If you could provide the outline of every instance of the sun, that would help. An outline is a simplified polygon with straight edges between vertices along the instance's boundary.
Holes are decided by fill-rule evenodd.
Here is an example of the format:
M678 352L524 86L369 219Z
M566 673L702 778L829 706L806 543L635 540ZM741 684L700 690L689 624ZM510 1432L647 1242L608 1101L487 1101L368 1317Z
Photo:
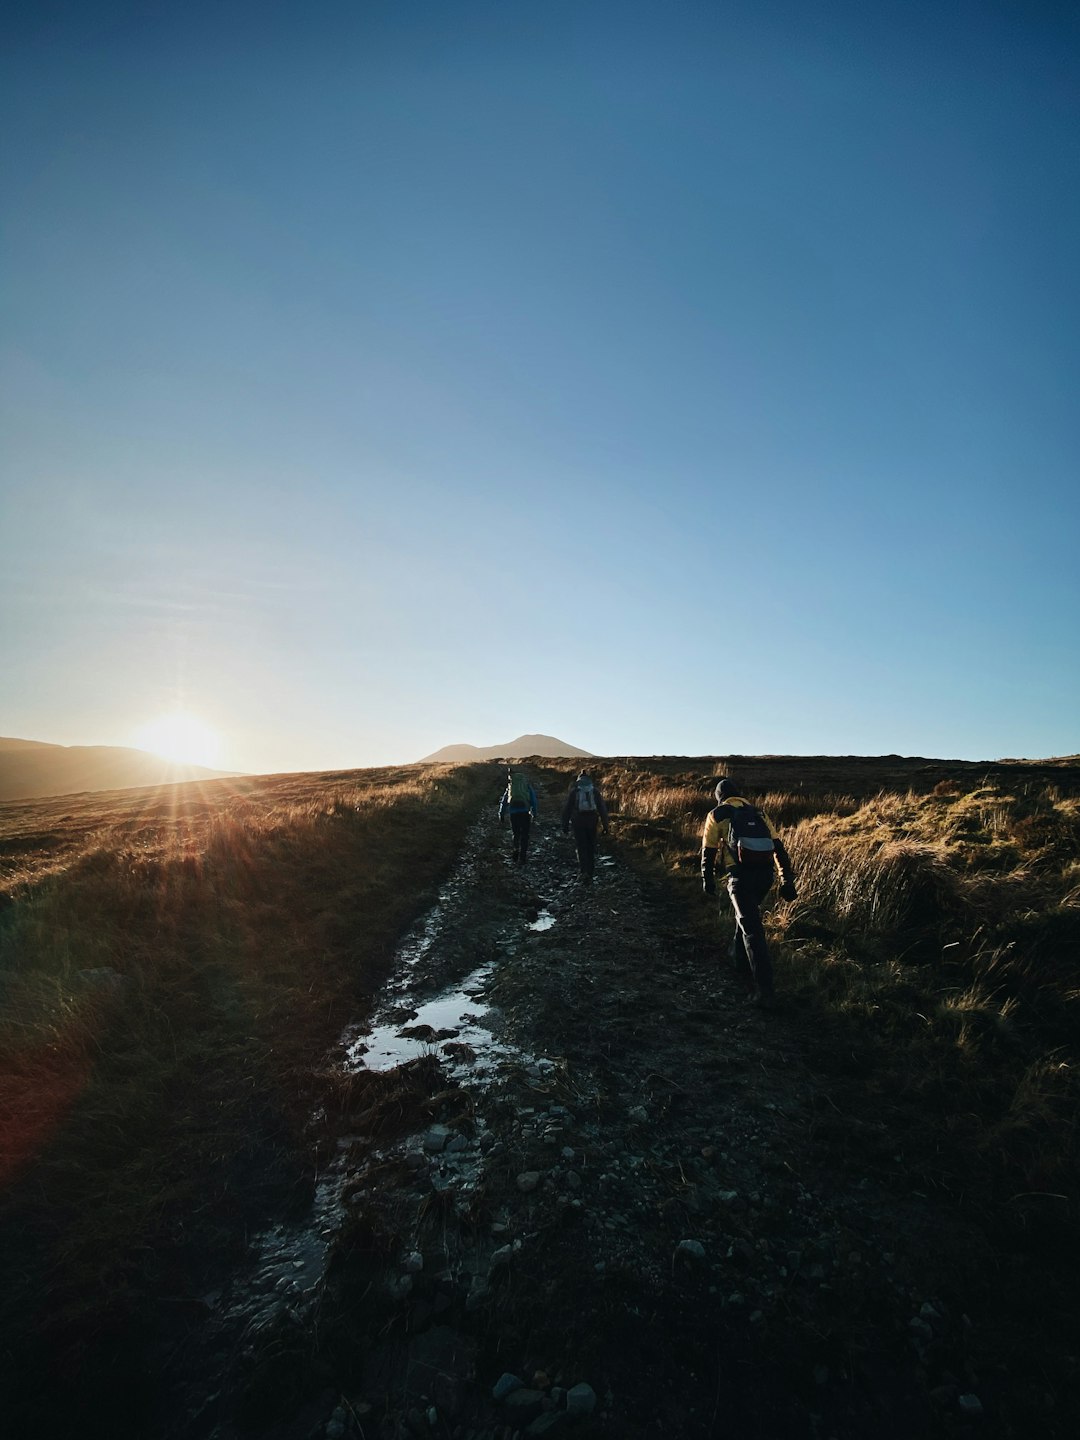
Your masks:
M217 761L222 746L218 734L197 717L187 712L174 712L159 717L142 726L136 733L135 742L137 746L171 761L212 767Z

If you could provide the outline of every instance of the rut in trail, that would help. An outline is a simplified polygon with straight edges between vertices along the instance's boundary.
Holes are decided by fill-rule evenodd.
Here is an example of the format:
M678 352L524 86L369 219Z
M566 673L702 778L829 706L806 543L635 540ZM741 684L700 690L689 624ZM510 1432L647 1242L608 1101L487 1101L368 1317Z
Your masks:
M792 1018L749 1010L726 965L726 928L707 951L656 908L613 842L602 842L595 884L584 886L557 820L566 779L546 774L528 866L511 866L509 830L484 817L435 910L406 946L372 1034L349 1033L340 1058L345 1068L406 1062L388 1078L401 1125L357 1134L355 1116L343 1116L330 1205L319 1212L331 1263L304 1306L281 1302L272 1382L252 1362L237 1380L273 1411L289 1361L295 1420L277 1423L274 1436L542 1435L569 1422L567 1403L590 1412L573 1421L578 1436L915 1436L933 1431L928 1367L954 1374L957 1394L978 1405L964 1370L964 1318L918 1284L919 1258L929 1244L948 1246L948 1231L925 1197L890 1197L859 1177L838 1178L819 1167L813 1142L821 1098L802 1063Z

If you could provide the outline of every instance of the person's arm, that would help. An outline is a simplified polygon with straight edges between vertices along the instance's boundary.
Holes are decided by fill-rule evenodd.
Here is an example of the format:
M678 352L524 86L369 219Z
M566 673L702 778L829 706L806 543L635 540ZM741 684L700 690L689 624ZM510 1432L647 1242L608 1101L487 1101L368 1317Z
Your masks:
M769 816L762 811L762 816L768 832L774 843L774 862L780 874L782 882L780 892L783 899L794 900L797 894L794 882L793 871L790 857Z
M781 839L774 835L774 850L776 864L780 872L782 882L779 892L782 898L789 901L797 899L797 890L795 885L790 857Z
M570 822L576 794L576 786L572 786L568 793L566 801L563 808L561 820L562 826L565 831L569 829Z
M537 796L534 787L529 783L529 794L531 811L534 819L538 819L538 805Z
M498 817L501 822L504 818L509 799L509 786L503 793L500 800L498 813Z
M715 817L715 812L710 812L704 828L702 840L701 863L702 884L704 893L708 895L716 895L715 873L718 850L722 844L719 824Z

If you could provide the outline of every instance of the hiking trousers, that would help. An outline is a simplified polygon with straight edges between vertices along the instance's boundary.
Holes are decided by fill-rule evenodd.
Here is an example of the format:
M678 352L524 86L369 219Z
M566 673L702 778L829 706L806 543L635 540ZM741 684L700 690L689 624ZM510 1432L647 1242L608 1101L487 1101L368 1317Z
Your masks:
M591 821L578 821L573 824L573 832L579 867L581 874L589 879L593 877L595 866L597 822L594 817Z
M510 814L510 821L513 841L512 850L512 857L515 864L524 865L526 861L531 829L531 816L529 811Z
M762 996L771 996L773 992L773 972L761 915L760 906L772 885L774 877L774 866L762 867L762 874L735 871L728 879L727 888L736 917L736 929L733 947L737 972L749 987L755 986Z

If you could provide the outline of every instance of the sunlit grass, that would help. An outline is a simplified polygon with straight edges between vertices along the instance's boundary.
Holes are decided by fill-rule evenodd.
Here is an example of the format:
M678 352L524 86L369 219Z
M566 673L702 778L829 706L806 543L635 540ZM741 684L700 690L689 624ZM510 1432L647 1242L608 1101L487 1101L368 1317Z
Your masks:
M671 909L724 966L723 942L713 909L702 905L698 862L702 829L718 775L734 773L779 826L794 860L800 896L793 904L775 903L767 920L792 1023L808 1022L811 1053L859 1090L848 1103L893 1114L903 1105L918 1142L905 1152L939 1181L943 1166L977 1179L985 1202L1050 1187L1077 1207L1080 1175L1076 1125L1080 1039L1080 772L1075 765L1002 765L992 769L835 760L729 760L698 763L661 760L598 762L592 768L614 811L617 843L664 886Z

